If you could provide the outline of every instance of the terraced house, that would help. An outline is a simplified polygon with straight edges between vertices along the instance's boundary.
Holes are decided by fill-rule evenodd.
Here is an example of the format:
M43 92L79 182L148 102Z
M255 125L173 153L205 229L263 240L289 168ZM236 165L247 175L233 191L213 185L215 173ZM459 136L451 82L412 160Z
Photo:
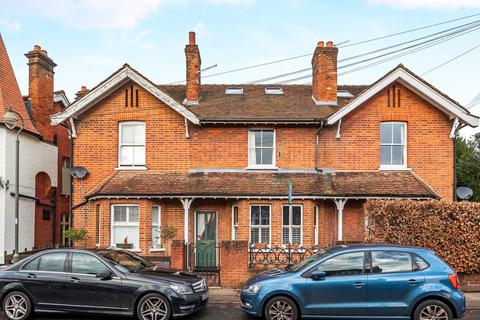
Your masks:
M367 199L393 198L454 200L454 135L461 126L478 126L479 120L459 104L400 64L371 85L337 85L337 48L330 42L318 42L312 58L313 81L311 85L231 85L201 84L201 57L193 32L186 47L186 85L157 85L126 64L61 112L50 117L54 125L73 120L75 133L73 165L84 167L89 175L75 181L73 200L74 226L88 228L87 246L123 246L145 255L162 255L165 245L159 231L159 226L171 226L177 230L175 239L200 247L226 240L243 240L253 244L323 246L362 239L365 224L362 205ZM291 180L292 208L287 204ZM218 266L217 251L213 250L210 255ZM195 264L212 263L197 257Z

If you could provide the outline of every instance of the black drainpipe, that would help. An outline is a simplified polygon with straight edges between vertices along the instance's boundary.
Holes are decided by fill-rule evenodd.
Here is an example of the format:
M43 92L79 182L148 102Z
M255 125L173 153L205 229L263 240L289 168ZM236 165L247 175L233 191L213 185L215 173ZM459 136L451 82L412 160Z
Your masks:
M324 121L322 120L316 134L316 139L315 158L315 170L319 172L322 172L322 169L320 169L319 164L319 139L320 133L324 126Z
M73 180L71 176L70 179L70 187L69 208L69 220L68 218L69 224L69 228L73 226L73 193L74 189L73 184ZM74 145L73 128L71 127L69 128L70 134L70 169L73 168L74 159L73 158L74 152L73 154ZM74 121L72 118L72 122L74 126Z

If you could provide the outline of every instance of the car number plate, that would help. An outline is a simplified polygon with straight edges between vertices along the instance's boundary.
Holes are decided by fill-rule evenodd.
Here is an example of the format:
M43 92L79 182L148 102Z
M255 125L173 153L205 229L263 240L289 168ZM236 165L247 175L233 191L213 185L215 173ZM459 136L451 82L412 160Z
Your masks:
M207 300L209 295L208 296L208 292L204 294L203 293L201 297L202 301L203 301Z

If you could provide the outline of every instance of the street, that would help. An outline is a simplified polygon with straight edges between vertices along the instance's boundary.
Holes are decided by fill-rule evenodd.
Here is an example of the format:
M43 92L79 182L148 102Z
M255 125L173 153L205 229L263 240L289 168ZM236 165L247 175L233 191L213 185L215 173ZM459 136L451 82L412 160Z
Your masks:
M185 320L214 320L218 319L241 320L247 320L253 318L245 315L239 310L239 306L236 304L210 304L207 308L191 316L183 318ZM37 315L31 319L34 320L89 320L100 319L105 320L114 319L118 319L118 317L92 316L75 316L53 315L49 314L47 315ZM470 310L462 320L476 320L480 319L480 310ZM0 316L0 320L5 320L4 315ZM123 318L127 320L131 318Z

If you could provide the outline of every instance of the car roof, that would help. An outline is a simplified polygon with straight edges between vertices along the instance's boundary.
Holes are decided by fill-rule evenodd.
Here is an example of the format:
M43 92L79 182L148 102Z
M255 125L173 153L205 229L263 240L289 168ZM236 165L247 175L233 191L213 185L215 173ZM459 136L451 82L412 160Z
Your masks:
M339 245L334 247L328 248L328 252L329 251L333 253L340 252L354 251L369 250L381 250L402 251L406 251L404 250L415 252L433 252L432 250L420 247L414 246L395 244L383 244L379 243L377 244L359 244Z

